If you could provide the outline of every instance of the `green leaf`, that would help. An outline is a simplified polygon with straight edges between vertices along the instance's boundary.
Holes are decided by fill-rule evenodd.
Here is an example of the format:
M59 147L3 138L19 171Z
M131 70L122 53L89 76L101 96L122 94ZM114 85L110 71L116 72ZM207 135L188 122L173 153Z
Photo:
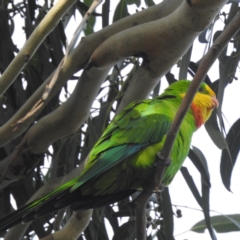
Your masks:
M113 19L113 23L114 22L125 17L129 15L127 7L127 0L121 0L118 4L115 11Z
M219 58L219 66L220 78L218 91L217 96L218 94L219 105L219 109L221 109L222 104L224 95L224 91L227 85L232 82L233 79L238 65L239 60L239 56L240 48L238 48L236 53L235 49L231 54L230 56L227 56L222 53Z
M220 169L222 181L227 190L230 191L230 184L232 172L238 156L240 147L240 119L238 119L233 125L230 129L227 135L226 140L228 144L229 150L225 149L222 152L220 167ZM230 152L231 156L228 156Z
M121 204L120 206L119 204L119 210L113 213L113 217L128 217L135 216L135 211L127 205L125 205Z
M86 28L84 29L84 33L86 36L94 32L95 31L93 31L96 20L96 19L93 15L91 16L90 16L87 22ZM91 0L84 0L84 3L88 6L90 6L92 2Z
M156 3L152 0L144 0L146 5L149 7L152 6L156 5L154 4Z
M109 25L109 20L110 4L110 0L105 0L103 4L102 11L102 26L103 28Z
M214 229L219 233L226 233L236 231L240 231L240 214L234 214L230 215L220 215L211 217L211 222ZM201 220L193 226L190 230L198 233L202 233L205 231L206 227L205 220Z
M191 45L187 52L184 55L181 60L181 63L179 73L179 79L187 79L188 69L190 63L190 59L192 54L192 49L193 45Z
M209 174L207 162L204 155L203 154L197 147L193 146L192 145L192 149L190 149L189 153L189 157L195 166L196 167L203 178L208 185L209 186L211 186L210 181L210 176Z
M209 27L205 28L205 29L198 37L198 41L201 43L208 43L209 41L207 39L207 34L209 30Z
M167 240L166 235L162 232L161 228L157 233L157 239L160 240Z
M139 7L141 3L141 1L139 0L126 0L128 5L136 4L137 7Z
M104 239L108 240L109 239L105 223L104 222L104 213L103 215L104 209L102 208L98 208L100 209L94 209L92 216L93 223L95 224L96 228L97 236L96 240L100 240Z
M119 227L118 219L113 215L115 213L112 207L110 206L106 206L104 209L104 218L105 216L108 220L112 228L114 233L116 232L114 231L117 231Z
M152 97L155 98L159 95L161 85L161 81L159 81L157 85L154 87Z
M173 233L174 225L173 216L173 212L172 207L171 200L168 188L165 188L162 194L163 201L162 202L162 207L164 224L164 228L167 240L174 240Z
M202 177L202 182L201 180L202 186L202 208L204 213L205 221L207 228L212 239L213 240L217 240L217 239L214 232L212 227L211 222L209 211L209 202L210 192L210 188L206 183Z
M227 144L224 138L223 134L220 130L218 126L217 117L217 110L215 109L212 114L208 121L205 123L205 127L210 137L214 143L219 149L223 149L227 147Z
M201 207L202 207L202 200L199 192L194 182L192 177L189 173L187 168L182 166L180 170L187 184L196 200Z
M7 10L5 10L2 6L0 9L0 26L1 38L0 43L5 47L1 51L5 51L9 49L10 50L13 52L17 52L19 51L15 44L13 42L11 38L11 34L10 33L8 24L8 20L7 16L8 16ZM1 53L2 56L2 52Z
M130 239L134 240L135 238L136 233L135 228L135 220L130 220L132 221L129 221L120 226L113 237L112 240L120 240L125 239L132 240Z

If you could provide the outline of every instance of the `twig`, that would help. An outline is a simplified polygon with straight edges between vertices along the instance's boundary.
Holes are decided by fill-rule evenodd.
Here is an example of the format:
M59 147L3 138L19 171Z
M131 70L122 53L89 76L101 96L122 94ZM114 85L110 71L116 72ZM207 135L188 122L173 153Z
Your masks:
M58 231L56 231L53 233L45 237L40 239L41 240L54 240L73 239L71 240L77 239L84 230L85 230L89 223L90 219L92 215L92 209L87 209L89 210L84 210L76 212L73 212L72 216L71 217L63 228Z
M60 228L63 217L66 210L65 208L58 210L57 215L53 224L53 227L54 231L58 231Z
M183 119L186 114L197 91L201 83L212 65L231 39L238 31L240 28L240 11L229 24L224 31L215 41L212 46L207 53L202 59L200 63L199 67L193 80L180 106L178 110L175 118L171 126L166 138L161 154L165 159L169 158L172 148L180 126ZM149 191L144 190L138 197L135 201L136 209L136 217L140 218L136 220L137 240L146 240L146 233L142 233L146 228L146 221L145 208L148 198L153 194ZM154 189L160 185L161 177L159 181L157 176L162 175L165 170L166 166L162 165L158 165L155 171L155 174L150 186L155 186ZM142 236L139 234L138 236L138 232L141 232Z
M13 132L17 130L19 125L22 124L27 121L31 121L37 116L44 106L46 100L50 94L51 91L58 78L59 74L60 71L63 66L66 59L67 57L67 53L65 56L59 64L55 72L54 73L52 78L49 84L46 85L44 92L42 96L32 108L23 118L20 119L15 123L11 125L15 128L13 128Z
M93 12L96 8L102 1L103 0L94 0L91 5L90 7L84 16L82 20L76 29L73 35L73 37L69 45L69 52L71 53L75 46L78 40L80 34L84 26L84 24L89 18L92 14Z

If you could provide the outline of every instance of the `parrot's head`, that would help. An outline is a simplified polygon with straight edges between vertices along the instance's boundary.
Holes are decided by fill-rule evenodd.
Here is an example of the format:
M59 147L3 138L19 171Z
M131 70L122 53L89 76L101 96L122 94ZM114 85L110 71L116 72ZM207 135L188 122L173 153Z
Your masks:
M199 127L207 121L211 115L212 112L214 108L218 107L219 104L215 94L213 90L205 83L202 83L198 91L195 96L191 106L195 119L196 119L197 127Z
M196 127L198 128L208 120L214 108L218 107L219 103L214 92L206 83L202 83L199 88L193 100L191 107L194 117L196 121ZM176 94L182 98L184 97L191 83L191 81L185 80L181 80L177 82L170 85L169 90L174 90Z

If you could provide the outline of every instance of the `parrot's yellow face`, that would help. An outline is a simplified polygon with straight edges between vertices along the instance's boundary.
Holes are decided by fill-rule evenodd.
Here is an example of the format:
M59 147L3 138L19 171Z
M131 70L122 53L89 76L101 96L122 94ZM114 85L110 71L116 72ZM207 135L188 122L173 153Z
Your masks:
M214 108L218 107L219 104L215 94L213 90L205 83L202 83L200 87L193 100L191 107L192 110L195 118L196 120L196 126L199 127L206 122L209 118ZM182 96L180 97L185 97L185 93L180 95Z

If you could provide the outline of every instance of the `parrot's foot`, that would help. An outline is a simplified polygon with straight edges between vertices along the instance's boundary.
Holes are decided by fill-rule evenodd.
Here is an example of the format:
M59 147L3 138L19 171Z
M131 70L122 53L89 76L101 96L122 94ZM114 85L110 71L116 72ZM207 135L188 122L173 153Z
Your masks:
M170 158L166 158L161 155L161 152L158 152L156 156L156 160L154 164L156 167L158 163L159 164L169 167L167 166L170 166L172 162L172 159Z
M156 187L153 189L144 188L144 190L154 193L160 193L164 190L165 186L161 183L158 187Z
M166 187L161 183L159 186L152 190L153 193L159 193L163 192L164 188Z

